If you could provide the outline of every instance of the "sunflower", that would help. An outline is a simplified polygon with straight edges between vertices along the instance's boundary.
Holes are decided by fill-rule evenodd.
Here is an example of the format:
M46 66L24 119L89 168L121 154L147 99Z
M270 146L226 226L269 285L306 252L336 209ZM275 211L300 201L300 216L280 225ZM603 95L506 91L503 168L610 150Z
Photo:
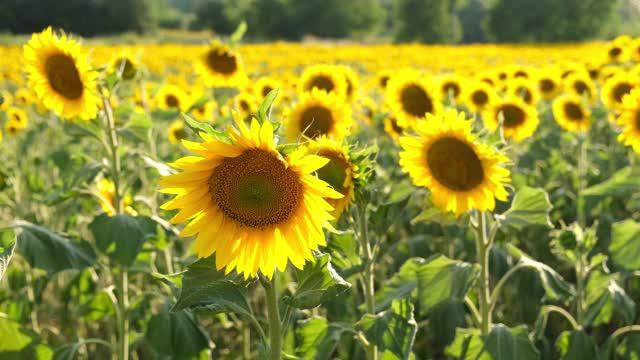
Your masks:
M603 103L611 109L618 109L623 105L622 101L623 97L631 92L634 88L638 86L639 81L626 73L622 73L608 79L604 84L601 93L601 99Z
M400 155L400 164L404 172L409 174L415 185L427 187L431 192L434 205L444 211L450 211L460 215L472 209L480 211L493 210L495 206L495 199L505 201L508 196L503 183L509 182L510 171L500 165L509 160L491 148L477 142L475 136L471 132L473 120L465 120L465 113L457 113L454 109L435 116L427 115L427 120L419 120L416 127L417 136L404 136L399 139L403 149Z
M384 91L386 88L390 79L391 79L393 72L389 70L385 70L378 72L376 75L376 83L379 88Z
M564 80L564 87L567 92L577 95L581 97L585 97L588 101L592 103L596 100L597 92L592 80L586 72L575 72L568 76Z
M262 77L256 81L253 88L254 90L254 95L256 99L262 99L266 97L271 91L277 89L281 87L279 81L273 78L264 76L266 77Z
M115 184L110 180L102 178L97 184L96 189L99 201L101 206L105 213L109 216L115 215ZM132 196L126 195L123 200L124 208L125 213L132 215L137 215L137 211L132 207L133 201Z
M347 102L352 102L358 98L359 82L358 78L355 72L349 67L342 65L337 67L342 73L346 81L346 85L345 98Z
M326 244L322 226L331 227L329 221L334 219L329 213L333 209L324 198L339 198L343 196L312 174L325 165L330 160L314 155L306 155L300 149L285 158L276 150L272 124L267 120L261 125L254 118L248 128L240 117L235 118L238 129L229 127L228 132L232 143L224 143L201 132L204 143L183 141L183 145L200 156L186 156L170 165L185 172L163 177L160 181L162 192L177 195L161 207L166 210L182 209L170 220L175 223L191 220L181 233L181 237L198 234L193 247L199 257L207 257L215 253L217 270L225 268L226 274L234 270L248 278L257 276L258 271L270 279L276 270L284 271L288 261L301 270L307 260L313 260L313 251Z
M334 209L331 213L336 219L340 217L345 208L353 201L354 197L355 182L358 168L350 159L347 147L339 143L325 137L321 137L318 141L312 140L306 145L306 149L307 153L317 155L329 159L328 163L316 171L318 178L327 183L335 190L340 193L343 197L338 199L327 199L327 201Z
M25 107L33 103L34 103L34 97L31 92L30 90L23 88L15 91L14 95L15 103L20 106Z
M345 100L348 86L343 72L337 66L321 65L314 65L306 68L301 75L298 84L298 91L303 92L309 92L313 89L324 90L325 92L335 94L338 99Z
M507 94L515 96L520 98L527 104L532 106L536 106L539 101L540 97L537 88L534 83L526 78L519 77L521 78L514 78L508 81L507 86Z
M0 91L0 110L6 111L13 103L13 96L10 92L6 91L2 91L1 93Z
M419 119L425 118L427 113L436 115L441 111L442 105L439 100L439 92L435 90L434 86L431 81L420 76L411 71L403 71L389 81L386 93L387 100L391 109L396 115L399 122L405 126L412 126Z
M202 103L202 104L193 108L190 114L197 120L204 122L213 122L213 117L214 111L217 107L217 102L211 100Z
M500 101L483 113L483 121L486 127L493 131L497 129L499 125L501 125L504 137L508 139L512 139L518 143L532 135L538 127L539 119L535 108L525 103L520 98L514 97L509 97Z
M25 111L19 108L15 107L9 107L6 111L7 121L12 123L15 127L19 129L23 129L27 127L28 123L28 119Z
M630 55L627 46L626 48L626 43L619 41L613 41L607 45L607 58L610 63L618 63L623 62L628 60Z
M391 115L392 116L387 116L384 120L384 129L387 134L391 136L394 141L399 141L400 137L406 133L407 129L406 127L400 124L395 116Z
M636 38L638 39L635 39L629 43L629 51L631 55L636 62L640 61L640 38Z
M183 120L174 120L169 126L167 135L168 139L171 144L176 144L182 140L186 138L186 132L184 126Z
M378 107L376 102L372 98L365 96L360 99L359 106L360 114L359 118L365 123L369 124L373 124L375 119L375 115L377 111Z
M583 104L583 99L575 95L562 95L555 100L552 108L554 117L557 123L563 128L570 131L587 131L590 125L591 119L591 112L588 107Z
M618 141L622 142L624 145L632 147L636 153L640 153L640 89L636 88L623 98L623 106L620 115L617 120L618 125L622 128L622 132L618 135Z
M92 119L96 117L100 100L98 96L96 78L97 74L92 71L86 55L81 52L80 44L64 35L60 37L52 33L51 26L41 33L35 34L24 48L25 66L31 86L44 106L52 110L59 116L66 119L78 117L84 120Z
M475 113L479 113L483 111L488 108L492 104L498 100L498 96L494 89L490 85L485 82L481 81L473 81L468 87L465 98L464 102L471 111Z
M244 71L243 63L239 55L228 46L214 40L210 45L205 53L201 55L195 66L197 71L207 86L216 88L225 87L243 87L247 82L247 77Z
M285 131L287 139L292 142L297 141L301 136L309 138L317 138L324 136L339 141L348 134L353 122L351 108L345 103L334 93L328 93L322 90L314 89L312 91L301 95L300 100L291 110L287 117L287 121L285 125Z
M249 93L245 92L241 92L233 98L233 106L238 112L245 120L251 117L251 115L256 113L258 106L254 97Z
M543 98L547 100L552 100L561 92L562 88L559 73L553 68L548 68L538 72L535 78L536 85L538 92L541 96Z
M464 91L466 87L466 82L464 78L455 74L451 73L441 76L438 80L438 84L440 91L440 97L443 99L447 99L455 103L459 103L463 97Z
M127 52L123 52L118 55L114 57L110 60L109 67L110 71L115 73L120 74L121 78L125 80L130 80L134 78L138 71L139 67L139 63L135 57L131 56L131 54Z
M190 105L190 101L189 97L184 90L177 86L168 84L161 87L155 95L155 103L158 108L165 110L173 110L186 111Z
M24 127L22 127L18 124L12 121L7 121L5 124L5 131L8 135L12 136L16 136L18 134L23 130L24 130Z

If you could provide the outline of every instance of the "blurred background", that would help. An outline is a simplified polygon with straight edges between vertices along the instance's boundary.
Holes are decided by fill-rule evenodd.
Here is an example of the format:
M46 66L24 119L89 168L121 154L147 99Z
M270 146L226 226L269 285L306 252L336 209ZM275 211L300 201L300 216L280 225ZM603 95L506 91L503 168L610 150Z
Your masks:
M198 32L209 31L219 34L230 34L242 20L248 23L248 31L245 40L256 42L278 40L302 40L306 38L350 39L358 41L385 42L464 43L505 42L567 42L612 38L621 33L640 35L640 0L310 0L66 0L62 1L40 0L0 0L0 32L8 34L30 34L51 25L85 36L103 36L128 32L151 37L170 31Z

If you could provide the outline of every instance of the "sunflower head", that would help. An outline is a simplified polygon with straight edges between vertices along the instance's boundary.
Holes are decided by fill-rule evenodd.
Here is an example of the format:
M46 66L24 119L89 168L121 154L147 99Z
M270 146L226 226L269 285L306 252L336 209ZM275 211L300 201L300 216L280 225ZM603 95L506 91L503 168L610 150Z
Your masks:
M399 123L395 115L389 115L384 120L384 129L387 134L395 141L399 141L400 137L406 133L407 129L406 125Z
M557 72L554 68L548 68L538 72L535 78L535 85L539 94L546 100L550 100L554 98L561 92L562 88L559 74Z
M553 104L553 114L556 121L562 128L571 131L587 131L590 125L591 119L591 113L588 106L585 106L583 99L575 95L563 95L555 100Z
M0 94L0 110L6 111L13 103L13 95L8 91L1 91Z
M633 148L636 153L640 153L640 89L637 88L632 90L629 94L624 96L623 101L623 105L616 123L623 129L618 136L618 140L625 145Z
M300 96L300 100L290 111L287 117L286 125L286 134L289 141L294 142L303 137L314 139L324 136L339 141L348 134L353 123L351 108L333 93L329 93L314 88L311 92L304 93Z
M171 144L176 144L182 140L186 138L186 133L183 121L181 120L174 120L169 126L167 135L168 139Z
M183 141L186 147L198 155L179 159L171 165L184 172L163 177L160 182L163 191L177 196L162 206L164 210L181 209L171 221L175 223L190 221L180 235L185 236L198 235L192 247L199 257L207 257L215 253L218 270L225 268L227 273L235 269L247 278L256 276L259 271L270 279L276 270L284 271L289 260L296 268L302 268L307 260L313 259L313 251L326 244L322 226L332 227L328 222L334 218L328 213L333 209L324 198L339 198L343 196L313 175L330 160L316 155L308 155L302 150L295 151L285 158L276 149L271 122L266 121L261 125L255 118L248 127L241 118L235 117L237 128L228 127L229 143L220 141L204 133L199 134L205 142L199 143Z
M602 102L612 109L616 110L622 107L623 103L622 104L623 97L631 92L636 87L640 84L640 83L636 77L626 73L622 73L612 77L607 80L602 88L601 97Z
M110 70L120 75L122 79L126 80L130 80L134 78L138 71L139 65L137 59L126 52L124 52L116 56L111 59L109 65Z
M257 80L254 86L254 95L256 99L262 99L266 97L271 91L277 89L281 87L279 81L273 78L269 77L262 77Z
M26 107L34 103L34 97L32 93L29 89L22 88L15 91L14 96L15 101L16 105L23 106L21 107Z
M409 125L412 125L419 119L425 118L426 114L430 114L434 115L441 111L442 107L439 96L441 94L435 90L435 87L431 80L421 77L417 74L411 71L404 71L391 78L387 87L386 97L390 107L401 123Z
M161 109L166 110L174 110L185 111L189 108L190 104L190 98L183 89L175 85L167 84L160 88L156 94L154 98L156 106Z
M321 65L313 65L305 69L301 75L296 89L300 92L310 92L314 89L322 90L328 93L333 93L338 99L345 100L347 97L347 93L348 85L343 70L337 66Z
M486 127L491 130L496 130L500 125L505 138L519 142L533 135L539 124L539 119L535 108L527 104L519 98L513 96L496 103L489 109L483 113L483 121Z
M514 78L509 81L507 85L507 94L517 97L521 98L525 103L529 105L536 106L540 98L540 95L537 88L534 83L526 78L518 77L520 78Z
M463 97L467 86L464 78L455 74L446 74L438 79L438 85L441 93L440 96L443 99L448 99L454 103L458 103Z
M473 81L468 87L467 91L465 94L465 100L464 102L469 109L474 113L478 113L483 111L489 107L498 100L498 96L494 89L490 85L485 82L481 81Z
M19 108L15 107L10 107L6 110L7 122L11 122L13 126L19 129L23 129L27 127L28 123L28 119L25 111Z
M108 216L112 216L116 214L115 207L116 209L115 200L115 187L114 182L108 179L104 178L98 182L96 186L96 190L99 200L101 206L103 210ZM132 215L137 215L137 211L133 207L133 200L131 196L125 196L123 200L124 208L125 213Z
M462 214L472 209L482 211L495 209L495 199L505 201L508 195L503 184L510 181L510 172L501 165L509 160L491 148L476 141L476 137L472 133L472 120L465 119L464 113L458 113L453 109L436 116L428 115L426 119L418 121L416 128L417 136L404 136L399 139L403 149L400 155L400 164L404 172L410 175L415 185L427 187L431 192L433 203L443 211L450 211L458 215Z
M342 73L344 77L346 83L345 98L347 102L352 102L358 98L359 84L359 80L357 74L349 67L342 65L337 67Z
M96 73L92 71L86 55L81 52L80 44L64 35L60 36L54 34L50 26L41 33L34 34L24 49L25 64L31 86L42 103L62 118L73 118L78 117L85 120L95 118L100 100L97 93Z
M586 98L590 103L596 100L597 92L594 84L587 72L575 72L568 76L564 80L564 87L567 92L582 97Z
M199 74L207 86L219 88L222 87L243 87L247 82L247 77L244 71L244 66L238 53L233 50L228 46L214 40L196 63L196 70Z

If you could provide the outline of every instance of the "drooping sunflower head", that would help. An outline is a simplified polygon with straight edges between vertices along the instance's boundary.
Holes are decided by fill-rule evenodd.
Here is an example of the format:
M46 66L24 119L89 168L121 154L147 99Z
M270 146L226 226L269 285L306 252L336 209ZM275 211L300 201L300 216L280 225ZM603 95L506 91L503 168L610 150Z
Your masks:
M636 87L640 84L637 78L625 72L609 78L602 87L601 98L602 102L611 109L617 110L622 107L623 103L622 101L624 96L628 94Z
M164 110L174 110L185 111L189 108L190 104L190 98L183 89L175 85L167 84L159 89L154 98L154 102L157 107Z
M466 82L464 78L458 75L451 73L441 76L438 80L438 86L440 90L440 98L449 100L455 103L460 102L463 97L466 90L467 86Z
M464 113L458 113L453 109L435 116L428 115L427 119L418 121L416 128L417 136L404 136L399 139L403 149L400 155L400 164L404 172L410 175L415 185L427 187L431 192L433 203L442 210L460 215L472 209L476 209L480 211L493 210L495 206L495 199L505 201L508 195L503 184L510 181L510 172L501 165L509 160L491 148L476 141L476 137L472 133L472 121L465 119Z
M485 126L494 132L500 125L505 138L513 140L518 143L527 138L533 135L539 124L539 119L535 108L525 103L520 98L514 97L510 97L496 103L483 114L483 121Z
M637 88L632 90L630 94L624 96L623 101L623 106L616 123L623 129L618 136L618 141L624 144L624 145L632 147L636 153L640 153L640 89Z
M575 72L568 76L564 80L564 89L569 93L577 95L586 98L589 102L593 102L596 100L597 92L594 83L586 72Z
M507 94L517 97L521 98L525 103L532 106L536 106L540 99L540 95L537 88L533 82L526 78L519 77L521 78L514 78L509 81L507 85Z
M413 125L419 119L425 118L426 114L436 115L441 111L442 107L439 96L440 94L436 89L431 80L421 77L417 74L411 71L403 71L396 76L392 77L387 87L386 95L386 99L390 107L400 122L410 125Z
M585 106L583 99L575 95L563 95L554 100L553 107L553 114L556 121L561 127L569 131L588 131L591 121L591 112L588 106Z
M347 147L326 137L323 137L318 140L311 140L306 146L307 153L317 155L325 158L330 161L316 172L319 179L329 184L332 188L343 196L341 199L327 199L328 203L335 209L330 213L337 219L354 199L355 182L358 174L358 167L351 161Z
M562 86L558 72L553 68L548 68L538 72L536 75L535 80L538 92L545 100L550 100L556 97L562 91Z
M468 86L468 90L465 94L465 104L472 112L477 113L484 111L486 109L499 99L497 94L493 87L482 81L474 81Z
M58 37L50 27L41 33L33 34L32 38L24 47L25 66L31 87L45 107L52 110L61 118L68 119L77 117L86 120L95 118L98 111L99 98L97 94L96 72L92 71L86 55L81 52L80 44L64 35Z
M170 220L174 223L190 221L180 235L185 236L198 235L192 247L199 257L207 257L215 253L218 270L224 268L227 273L235 270L246 278L255 276L259 271L270 279L276 270L284 271L289 261L297 268L302 268L307 260L313 259L313 251L326 244L322 226L331 227L329 221L334 218L328 213L333 209L324 198L338 198L342 196L313 174L327 163L328 159L315 155L306 155L302 149L284 158L276 149L272 124L266 120L261 126L255 118L249 127L237 116L236 123L237 129L230 127L228 133L231 143L223 142L202 133L203 143L183 141L184 146L198 155L184 157L170 165L184 172L163 177L160 181L162 192L177 195L161 207L166 210L182 209Z
M299 102L292 108L287 117L285 128L286 136L289 141L294 142L302 138L306 138L315 139L324 136L334 140L339 141L348 134L353 124L352 111L350 107L340 98L336 94L323 91L314 88L311 92L303 93L300 97Z
M347 90L348 86L343 71L337 66L324 65L320 64L307 67L300 76L297 89L300 92L310 92L314 89L316 89L335 94L336 98L344 101L347 96Z
M204 82L209 87L219 88L222 87L243 87L247 82L247 78L242 61L239 54L228 46L214 40L196 63L196 70Z

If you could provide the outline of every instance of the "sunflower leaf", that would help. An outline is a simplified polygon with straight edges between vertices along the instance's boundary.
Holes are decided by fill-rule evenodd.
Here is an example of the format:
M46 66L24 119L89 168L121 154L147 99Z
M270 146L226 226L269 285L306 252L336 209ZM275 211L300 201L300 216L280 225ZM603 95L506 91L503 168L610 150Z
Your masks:
M540 358L538 351L531 342L528 336L528 331L526 326L520 326L513 328L509 328L501 324L496 324L487 336L482 336L479 329L457 329L455 340L445 348L445 354L458 359L484 359L505 360L509 359L530 360L536 360Z
M635 270L640 268L640 241L637 240L640 238L640 224L630 219L612 225L612 230L611 243L608 250L614 263L628 270Z
M316 257L315 261L306 263L303 269L297 271L298 289L292 296L283 298L284 302L294 307L301 309L310 309L316 307L340 293L350 288L351 284L344 280L333 268L331 264L331 255L327 254L323 254Z
M572 331L566 331L560 334L555 344L556 349L560 352L561 359L566 360L595 360L599 359L598 350L595 342L593 338L581 330L576 330Z
M218 140L226 143L230 143L231 139L229 137L225 132L221 132L214 129L212 125L208 123L198 121L194 119L190 116L182 112L182 116L187 125L196 133L203 132Z
M279 90L278 88L270 91L266 96L261 104L258 109L257 116L260 123L264 123L266 121L270 121L272 108L274 102L277 97ZM277 122L272 122L273 125L277 125Z
M97 248L119 264L126 267L133 265L144 244L147 239L157 236L157 229L155 221L147 217L141 216L133 216L126 214L120 214L113 216L103 214L94 218L89 225L89 229L94 236Z
M187 359L202 358L201 353L208 350L210 346L209 338L207 334L199 325L197 321L192 314L184 310L176 312L170 312L165 310L153 316L149 321L146 332L145 337L152 349L163 356L168 358ZM210 355L203 357L210 358Z
M640 189L640 171L633 169L630 167L625 167L614 174L607 180L599 184L594 185L588 188L581 193L584 196L624 196L636 192L639 187Z
M514 197L510 208L502 214L494 216L502 229L511 228L516 230L520 230L527 226L538 225L549 227L553 227L549 217L549 213L552 208L548 194L543 189L537 188L531 188L525 186L516 193Z
M296 346L296 354L302 359L326 360L330 359L337 345L341 338L342 334L350 330L349 325L336 322L329 323L326 318L318 317L313 317L300 322L296 330L296 336L299 340L300 345Z

